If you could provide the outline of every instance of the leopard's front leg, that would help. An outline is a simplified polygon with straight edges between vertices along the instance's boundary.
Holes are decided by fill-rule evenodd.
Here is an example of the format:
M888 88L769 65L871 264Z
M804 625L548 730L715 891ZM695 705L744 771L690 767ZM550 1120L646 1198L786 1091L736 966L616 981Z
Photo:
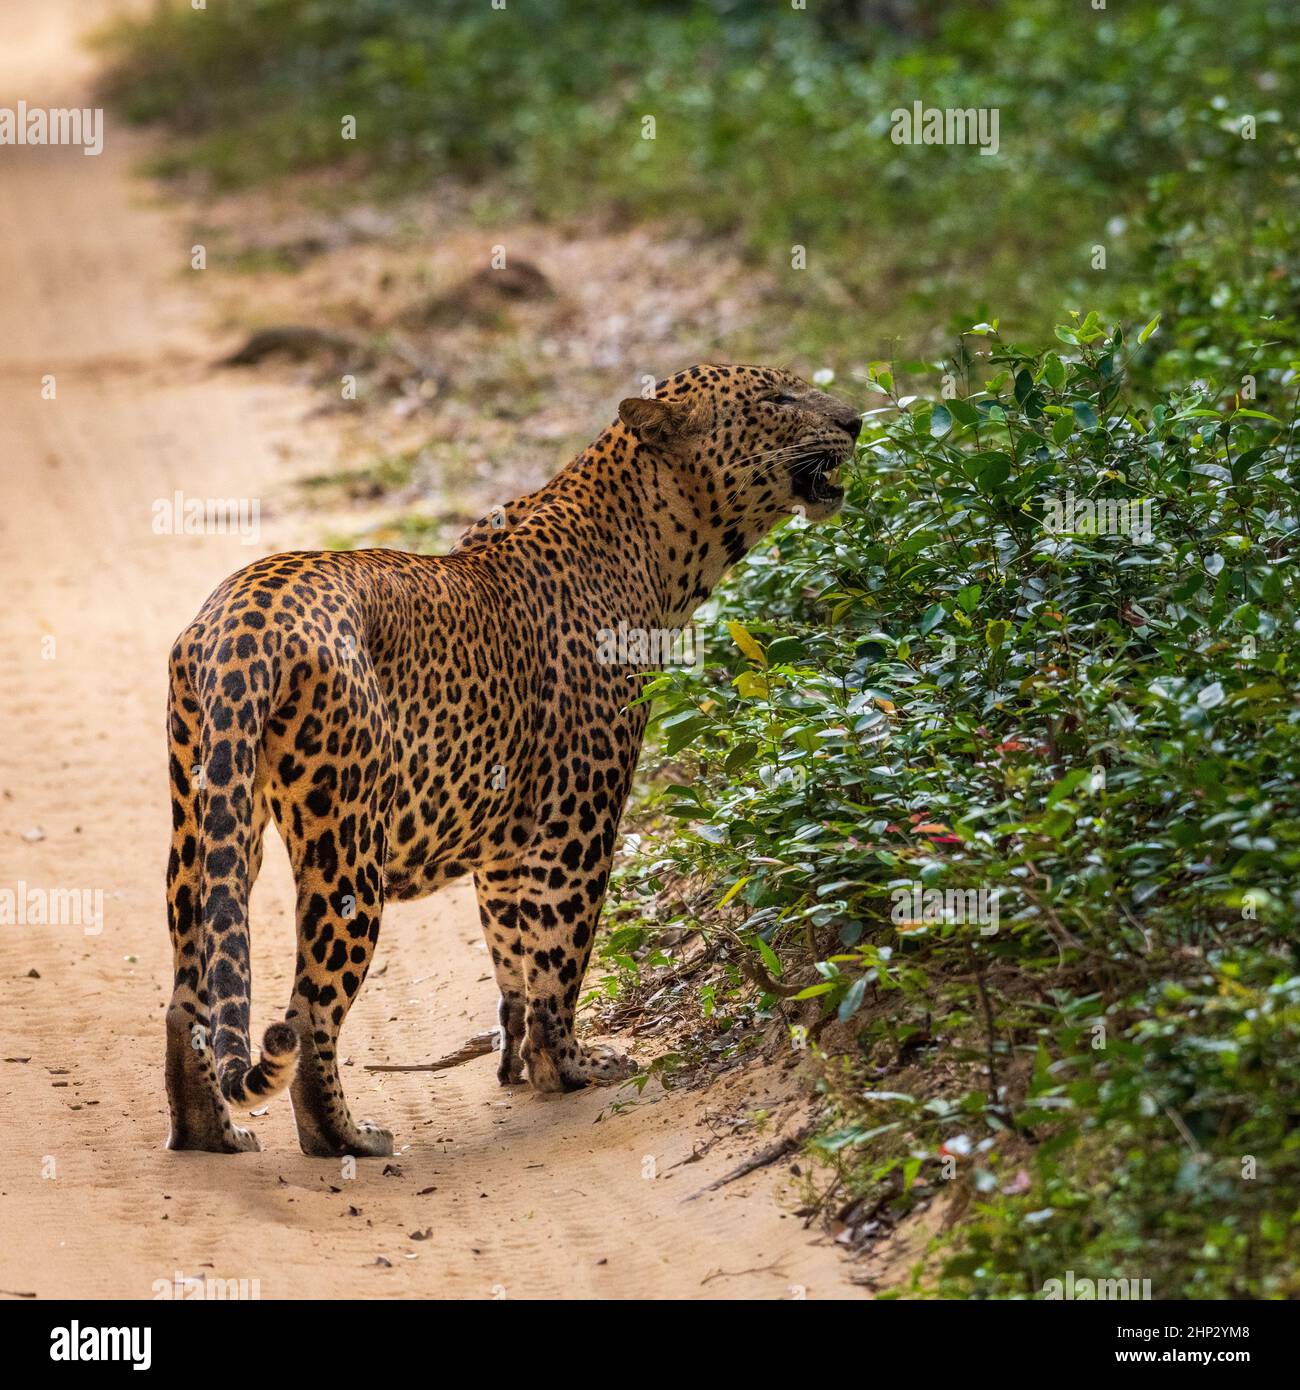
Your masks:
M571 1091L593 1084L612 1084L636 1074L637 1064L610 1048L580 1044L575 1033L575 1010L591 951L608 880L617 820L577 817L559 833L553 833L532 852L520 878L519 909L523 936L526 1003L523 1057L533 1088L543 1091Z

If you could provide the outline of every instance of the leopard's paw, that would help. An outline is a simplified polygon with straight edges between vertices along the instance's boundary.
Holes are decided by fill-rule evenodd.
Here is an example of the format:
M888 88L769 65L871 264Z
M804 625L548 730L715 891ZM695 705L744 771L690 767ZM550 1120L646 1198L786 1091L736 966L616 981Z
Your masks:
M521 1085L524 1079L525 1065L523 1059L516 1051L502 1056L497 1068L497 1078L500 1085L505 1086Z
M300 1127L300 1147L305 1155L316 1157L336 1157L349 1155L359 1157L391 1157L395 1151L392 1133L368 1121L362 1121L343 1132L324 1134Z
M637 1064L613 1048L598 1044L586 1047L569 1036L566 1041L539 1047L532 1040L524 1042L523 1054L528 1070L528 1078L534 1091L580 1091L585 1086L613 1086L637 1074Z
M221 1153L259 1152L261 1146L253 1130L227 1122L219 1127L211 1125L180 1128L173 1124L166 1146L169 1151L201 1151Z
M527 1047L524 1050L524 1059L530 1084L533 1090L545 1093L561 1092L567 1089L554 1056L550 1050Z
M577 1046L573 1055L560 1058L555 1069L558 1074L559 1085L541 1089L558 1089L573 1091L592 1085L615 1085L637 1074L639 1069L636 1062L606 1045Z

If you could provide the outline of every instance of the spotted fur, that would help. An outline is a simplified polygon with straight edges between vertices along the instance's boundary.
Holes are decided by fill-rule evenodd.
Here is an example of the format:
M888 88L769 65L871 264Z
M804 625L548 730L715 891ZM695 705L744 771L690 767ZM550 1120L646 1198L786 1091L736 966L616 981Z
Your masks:
M501 1081L553 1091L624 1078L635 1068L620 1055L578 1042L573 1017L605 893L618 825L642 742L647 710L633 703L647 672L602 661L601 630L679 628L724 574L777 520L798 509L819 520L840 506L832 470L850 454L860 421L848 406L782 371L762 367L696 366L659 384L653 397L622 401L618 419L549 484L475 524L448 557L377 551L278 554L250 565L220 585L171 650L168 724L174 828L166 885L176 975L166 1028L171 1147L231 1151L258 1147L252 1134L232 1124L228 1107L258 1103L288 1084L304 1153L388 1155L392 1136L350 1116L337 1071L338 1032L370 966L385 899L415 899L471 872L501 994ZM286 844L296 880L298 957L286 1020L267 1029L257 1062L250 1057L249 899L269 821Z

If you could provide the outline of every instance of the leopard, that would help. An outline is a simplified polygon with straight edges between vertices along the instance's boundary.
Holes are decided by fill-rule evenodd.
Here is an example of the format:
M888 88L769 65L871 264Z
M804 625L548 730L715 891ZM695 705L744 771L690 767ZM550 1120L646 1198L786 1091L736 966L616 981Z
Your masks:
M729 569L782 520L826 521L840 509L863 418L848 402L779 367L709 363L691 366L620 402L615 420L550 481L476 521L445 556L376 548L280 553L257 559L221 582L170 648L167 729L172 831L165 879L174 986L165 1014L169 1149L230 1153L258 1150L256 1134L232 1119L288 1088L301 1151L310 1156L391 1156L392 1132L352 1116L339 1077L339 1033L373 960L385 903L418 899L470 874L499 995L497 1080L544 1094L626 1082L639 1070L632 1059L577 1037L575 1017L648 718L641 693L658 668L601 642L610 631L680 631ZM275 825L294 875L296 958L287 1012L267 1027L252 1061L249 896L261 869L265 832Z

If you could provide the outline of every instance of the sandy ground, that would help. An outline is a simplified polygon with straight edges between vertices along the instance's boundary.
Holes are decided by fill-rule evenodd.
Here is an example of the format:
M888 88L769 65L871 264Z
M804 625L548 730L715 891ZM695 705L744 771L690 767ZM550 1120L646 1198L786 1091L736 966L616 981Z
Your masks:
M411 1062L441 1054L492 1021L495 996L467 882L427 901L388 909L375 970L342 1035L352 1109L394 1129L400 1149L392 1163L311 1160L298 1153L287 1096L254 1121L264 1152L233 1157L167 1153L162 1061L169 960L162 888L168 834L163 717L165 657L170 641L226 572L285 543L285 529L270 515L253 546L235 536L154 534L153 502L174 496L259 498L295 472L328 463L325 427L304 425L310 401L294 387L212 369L211 309L182 225L131 172L145 145L110 121L104 154L90 159L77 149L0 148L0 721L0 889L102 891L102 932L75 925L0 925L0 1290L9 1295L149 1298L178 1276L250 1280L262 1297L828 1297L858 1294L837 1249L790 1214L789 1174L770 1168L694 1201L685 1201L772 1137L715 1143L701 1159L679 1166L725 1119L789 1100L789 1076L759 1068L703 1092L612 1093L607 1090L551 1099L497 1088L489 1057L439 1075L366 1073L365 1062ZM8 0L0 49L0 103L59 104L85 96L92 70L75 36L111 6L82 0ZM291 885L282 849L268 839L268 862L254 897L254 1033L287 1001L292 953Z

